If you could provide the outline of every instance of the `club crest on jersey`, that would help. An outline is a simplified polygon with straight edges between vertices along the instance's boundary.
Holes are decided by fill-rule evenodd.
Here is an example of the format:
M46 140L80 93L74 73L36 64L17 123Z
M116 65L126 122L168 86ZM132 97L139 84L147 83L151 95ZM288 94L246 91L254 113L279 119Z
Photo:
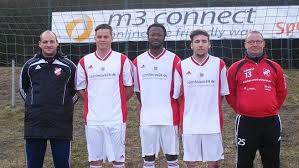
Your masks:
M101 70L104 71L105 71L105 67L101 67Z
M93 69L93 66L91 65L87 68L89 69Z
M54 73L56 76L62 75L61 74L62 69L60 68L55 68Z
M145 65L142 65L141 68L145 68Z
M158 67L154 67L154 70L158 70Z
M191 72L189 71L185 74L187 75L191 75Z
M269 69L264 68L263 71L264 76L269 77L270 77L271 73Z

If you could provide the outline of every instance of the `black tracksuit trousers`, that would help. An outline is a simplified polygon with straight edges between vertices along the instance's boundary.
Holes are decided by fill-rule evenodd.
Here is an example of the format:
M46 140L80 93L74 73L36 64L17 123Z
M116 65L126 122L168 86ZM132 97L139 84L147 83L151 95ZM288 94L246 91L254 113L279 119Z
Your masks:
M269 117L261 118L256 118L238 115L236 118L235 132L237 152L237 168L252 168L254 160L256 155L256 152L258 149L262 160L263 168L279 168L280 164L280 151L281 129L281 124L279 115Z

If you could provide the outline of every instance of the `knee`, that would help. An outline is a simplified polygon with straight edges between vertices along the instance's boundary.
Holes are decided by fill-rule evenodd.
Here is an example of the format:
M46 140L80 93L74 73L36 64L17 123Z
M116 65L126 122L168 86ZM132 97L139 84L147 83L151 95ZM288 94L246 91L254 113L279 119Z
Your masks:
M155 161L155 155L146 155L144 158L145 161Z
M209 162L208 164L208 168L220 168L220 166L219 161L214 161L216 162Z
M197 162L193 161L187 161L185 162L187 167L188 168L196 168L197 164Z
M95 161L91 161L90 164L91 168L93 166L102 166L103 162L102 160L99 160Z
M168 161L173 161L177 160L178 156L177 155L173 155L165 154L167 162Z

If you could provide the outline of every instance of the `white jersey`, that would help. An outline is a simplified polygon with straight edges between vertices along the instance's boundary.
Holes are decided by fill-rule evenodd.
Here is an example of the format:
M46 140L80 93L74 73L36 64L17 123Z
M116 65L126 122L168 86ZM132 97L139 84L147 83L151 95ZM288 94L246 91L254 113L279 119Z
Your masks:
M184 60L179 63L176 68L174 80L174 93L173 97L177 100L180 96L180 124L183 134L205 134L220 133L223 121L222 112L222 102L221 96L228 95L229 92L226 74L226 67L224 61L216 57L212 56L208 56L207 59L200 64L199 64L192 56Z
M95 52L87 55L80 59L79 63L77 67L76 78L76 90L80 90L85 89L84 104L84 119L86 125L104 125L109 124L126 123L127 113L125 90L124 86L132 86L133 84L132 65L129 59L125 55L111 50L104 59L100 58Z
M160 55L156 57L152 56L149 51L145 52L137 57L133 62L135 66L134 81L134 92L140 92L141 106L139 115L140 121L140 125L178 125L179 121L179 115L177 102L172 98L173 92L173 80L175 68L176 64L180 61L179 57L173 53L164 49Z

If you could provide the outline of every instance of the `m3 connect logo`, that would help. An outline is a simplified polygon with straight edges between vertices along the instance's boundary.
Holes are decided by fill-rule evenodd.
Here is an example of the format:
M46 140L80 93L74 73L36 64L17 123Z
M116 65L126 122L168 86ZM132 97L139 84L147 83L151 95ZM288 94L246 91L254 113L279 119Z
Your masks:
M85 15L82 18L74 19L67 23L66 27L66 31L68 36L73 39L77 42L81 42L87 39L90 35L92 31L93 27L93 22L91 18L89 16ZM80 32L83 30L83 33L80 34L76 36L77 32L77 31ZM83 27L82 29L76 28L77 26L81 26Z

